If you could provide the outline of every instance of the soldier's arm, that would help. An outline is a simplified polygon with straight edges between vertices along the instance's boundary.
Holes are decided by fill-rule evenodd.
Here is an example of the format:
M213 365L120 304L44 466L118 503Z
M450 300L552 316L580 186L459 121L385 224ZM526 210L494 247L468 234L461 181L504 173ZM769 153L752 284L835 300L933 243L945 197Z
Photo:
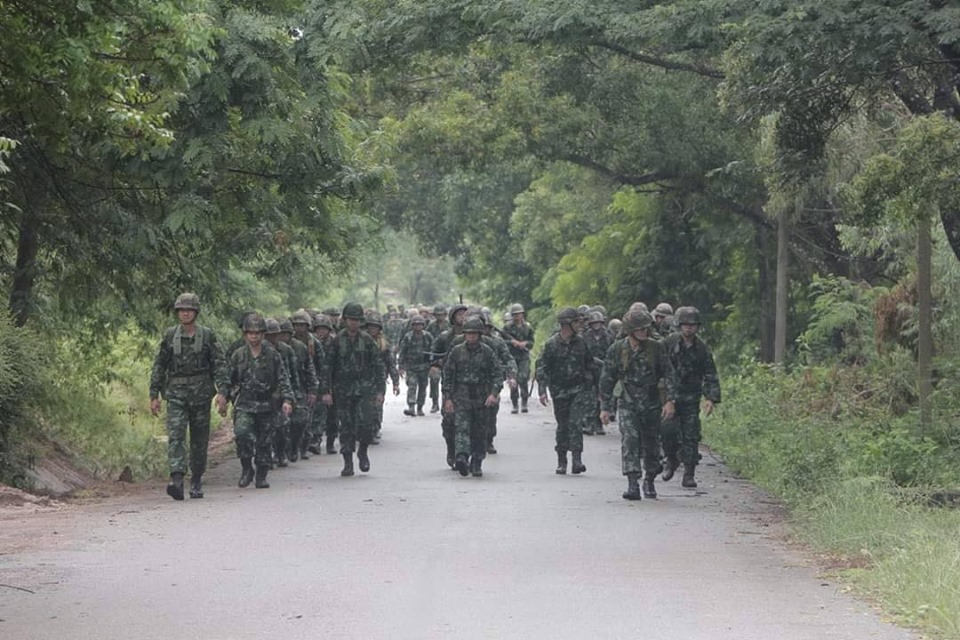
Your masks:
M536 369L536 377L538 388L538 395L542 397L547 395L547 391L549 387L549 369L551 362L551 342L547 342L537 362Z
M711 350L704 344L705 359L704 364L705 371L703 381L703 394L706 399L711 401L716 404L721 403L721 393L719 377Z
M274 371L277 378L280 395L283 401L292 405L295 401L293 389L291 381L291 377L281 355L277 351L273 351Z
M165 387L171 352L164 337L161 341L155 357L152 369L149 390L149 395L151 400L157 400Z
M310 356L310 351L308 348L307 357L307 366L305 369L306 380L302 382L307 395L317 396L319 388L319 381L317 372L313 357ZM314 344L314 349L318 348L318 344Z
M382 352L382 354L387 374L390 378L394 387L399 386L399 374L396 363L393 357L392 353L389 349Z
M601 399L601 407L603 411L609 412L613 411L613 391L619 377L619 353L615 343L608 348L600 376L599 388Z
M371 359L372 372L378 382L377 387L378 394L385 394L387 372L384 360L380 352L379 346L371 337L368 343L368 348L373 356Z
M670 402L675 403L679 392L679 378L678 371L674 366L670 358L668 357L667 348L664 342L659 343L658 369L657 374L664 381L666 402Z
M452 395L456 387L456 364L452 358L446 358L443 367L443 372L441 389L443 400L452 399Z

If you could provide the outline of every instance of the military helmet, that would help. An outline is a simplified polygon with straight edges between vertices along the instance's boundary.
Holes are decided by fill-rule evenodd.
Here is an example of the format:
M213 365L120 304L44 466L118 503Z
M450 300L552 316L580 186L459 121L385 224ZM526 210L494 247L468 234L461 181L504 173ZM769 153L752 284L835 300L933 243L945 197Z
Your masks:
M638 301L631 304L628 310L628 313L632 312L641 311L647 312L648 308L646 304L642 302Z
M639 329L650 328L654 322L652 315L646 311L633 311L624 316L623 321L623 329L628 335Z
M450 307L448 311L448 322L453 325L453 320L455 315L460 311L466 311L468 307L462 303L458 303Z
M313 320L309 313L304 309L300 309L293 313L290 317L290 322L295 325L296 324L304 324L310 327L313 325Z
M265 333L268 335L273 335L281 333L281 329L280 324L276 319L272 318L267 318L265 321Z
M362 306L358 303L354 302L350 302L345 305L341 314L344 319L357 319L362 321L364 318L364 311Z
M238 327L242 330L244 326L246 318L252 315L257 315L257 311L248 309L243 311L239 314L238 321Z
M473 316L464 322L463 329L462 328L463 333L482 333L484 329L483 322L478 316Z
M599 312L595 311L591 311L588 315L587 320L588 324L603 323L605 322L603 315Z
M659 315L668 316L673 315L674 312L672 307L669 303L661 302L655 307L654 312L655 315Z
M590 313L591 309L589 305L583 304L578 307L577 310L580 315L585 318Z
M596 305L591 308L591 312L599 312L605 319L607 315L607 310L605 306L601 305Z
M608 325L608 329L616 335L619 334L622 327L622 320L614 318L609 321Z
M677 309L676 316L677 324L681 325L686 324L700 324L699 312L697 308L690 306L682 307Z
M326 328L332 331L333 327L332 323L329 317L325 314L318 314L314 319L313 327L314 329L322 327Z
M279 324L280 332L290 334L294 333L294 330L292 324L288 318L279 318Z
M522 304L516 303L510 306L509 312L511 315L521 313L525 313L525 310Z
M447 309L445 305L441 304L437 304L434 306L433 313L435 315L444 315L447 313Z
M254 313L249 315L244 319L242 328L244 332L266 332L266 324L262 316L257 313Z
M421 316L418 313L418 315L411 319L410 322L411 325L417 324L424 325L426 324L426 320Z
M377 312L366 313L364 320L364 326L376 326L382 329L383 327L382 316Z
M558 323L562 325L566 324L570 324L580 319L580 315L577 309L570 307L564 307L558 311L556 318Z
M181 293L177 298L174 305L174 309L177 311L182 310L193 310L198 313L200 312L200 300L196 293Z
M329 317L340 317L341 315L340 309L336 307L329 307L322 312Z

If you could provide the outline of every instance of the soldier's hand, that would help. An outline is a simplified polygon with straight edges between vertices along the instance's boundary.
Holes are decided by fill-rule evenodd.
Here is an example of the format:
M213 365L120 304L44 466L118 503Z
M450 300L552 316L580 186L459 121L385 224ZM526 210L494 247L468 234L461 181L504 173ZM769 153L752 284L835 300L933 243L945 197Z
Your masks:
M324 394L321 399L324 405L328 406L332 406L333 404L333 398L331 394Z
M661 417L666 420L672 419L675 414L675 406L673 401L669 401L663 405Z
M289 402L285 401L282 406L282 412L285 416L289 417L293 410L293 405Z
M499 397L491 393L487 398L485 402L485 407L491 407L497 405L499 402Z
M444 401L443 406L443 412L449 414L454 412L454 406L453 401L448 399Z
M393 392L394 396L398 396L400 393L400 389L399 385L394 385L393 388Z
M150 404L150 408L151 414L155 417L159 415L161 408L161 400L158 398L154 399L151 399Z
M605 425L609 424L610 420L610 412L606 411L601 411L599 415L600 421L601 421L603 425Z
M545 394L543 394L539 396L539 400L542 405L546 406L548 403L548 396Z
M307 396L306 403L308 407L312 407L316 406L317 398L316 394L308 394Z
M384 403L385 395L382 393L376 395L376 403L378 404L382 404Z
M706 400L704 404L704 412L706 416L710 416L713 412L715 408L715 403L711 400Z

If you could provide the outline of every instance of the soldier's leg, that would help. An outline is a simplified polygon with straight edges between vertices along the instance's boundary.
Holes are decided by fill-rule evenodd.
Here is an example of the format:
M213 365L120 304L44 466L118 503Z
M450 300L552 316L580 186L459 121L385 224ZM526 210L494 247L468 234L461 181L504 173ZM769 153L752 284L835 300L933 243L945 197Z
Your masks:
M382 415L382 404L378 403L375 395L368 395L360 398L357 404L357 416L356 420L358 449L357 449L360 472L366 472L370 470L370 462L368 454L368 446L375 442L377 437L378 421L378 416Z
M428 373L425 369L424 371L418 371L415 375L417 382L417 394L416 398L417 414L419 416L424 416L423 407L426 400L427 387L431 382Z
M556 470L556 474L565 474L567 469L567 453L570 448L570 415L573 402L572 396L565 398L553 398L553 402L554 414L557 425L555 435L555 448L558 464ZM579 425L575 428L579 429Z
M434 377L429 377L430 398L432 402L431 411L433 413L439 411L439 396L440 380Z
M334 443L338 436L339 432L339 413L337 409L337 403L335 399L333 404L327 407L327 416L326 429L327 439L326 450L329 455L337 452Z
M417 402L419 391L419 378L415 372L408 370L406 376L406 385L407 387L406 402L408 408L404 412L405 415L415 415L415 407Z
M319 455L321 452L321 443L324 429L326 422L326 405L318 401L310 411L310 425L309 429L310 435L310 452Z
M600 412L599 389L599 384L594 384L591 389L591 406L588 412L587 420L590 420L593 426L593 432L597 435L605 435L606 432L602 423L599 417Z
M631 406L620 404L619 428L621 435L621 458L622 472L628 479L628 486L627 491L623 493L623 498L630 500L639 500L641 497L639 485L639 478L642 472L641 451L640 418Z
M276 428L274 433L273 444L274 454L276 458L277 466L284 467L288 466L287 459L287 452L289 448L289 418L279 411L276 416Z
M453 426L455 455L455 466L462 477L468 475L468 467L471 445L470 439L471 431L471 421L470 410L466 409L457 409L452 416Z
M526 413L529 394L530 362L528 358L523 358L522 363L518 363L518 385L520 393L521 409L522 412Z
M275 418L275 412L263 412L265 413L250 414L254 416L253 420L255 436L255 487L260 488L270 488L266 480L271 462L271 442L274 434Z
M353 476L353 456L356 446L361 397L352 397L339 397L337 404L337 410L339 425L340 451L344 461L344 467L341 472L341 476Z
M168 439L168 460L170 475L177 473L182 474L186 473L187 463L186 440L191 413L189 405L172 399L167 405L166 428Z
M482 462L485 457L486 453L487 436L488 408L483 406L474 408L469 411L470 417L470 427L469 431L470 443L470 470L473 476L477 477L482 476Z
M296 432L297 436L295 444L298 450L299 457L305 460L310 458L307 449L309 442L309 431L310 413L309 408L301 404L296 407L291 415L291 430Z
M661 462L660 437L660 414L661 410L658 405L645 410L642 415L640 427L641 445L645 475L643 485L644 497L653 498L657 497L654 485L655 478L663 469Z
M255 414L234 410L234 432L237 455L241 462L242 470L238 486L247 487L254 477L253 460L256 448Z
M452 469L455 467L456 445L455 422L455 413L443 413L441 423L442 435L446 445L446 458L448 466Z
M668 420L663 420L661 424L661 438L664 457L664 465L663 480L667 481L671 479L680 462L679 454L681 446L681 437L679 420L676 415Z
M496 454L497 451L494 445L494 440L497 435L497 424L499 409L500 407L499 402L486 410L487 423L486 438L486 453L491 454Z
M701 426L699 410L699 404L679 405L676 421L679 422L681 446L680 456L684 466L683 486L692 488L696 487L695 476L695 469L699 461L699 445L701 438Z
M584 448L582 425L587 424L594 412L595 398L592 388L587 388L576 395L571 406L570 413L569 446L572 458L571 465L571 473L578 474L585 472L586 468L582 460L582 453Z

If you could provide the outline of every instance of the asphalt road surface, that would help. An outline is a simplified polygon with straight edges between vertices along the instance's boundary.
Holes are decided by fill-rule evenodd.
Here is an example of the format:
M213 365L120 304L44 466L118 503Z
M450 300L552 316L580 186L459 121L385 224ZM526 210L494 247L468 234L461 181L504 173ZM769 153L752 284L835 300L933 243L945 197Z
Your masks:
M883 621L880 615L822 575L803 553L785 543L777 506L705 453L697 490L682 489L678 479L658 483L659 501L624 502L616 425L607 436L586 437L585 476L555 476L552 410L535 406L528 415L510 415L508 400L501 407L499 454L486 459L483 478L463 478L446 468L438 415L412 419L401 415L403 405L392 397L387 403L383 445L371 448L372 471L340 479L340 456L322 455L271 473L269 490L237 489L239 463L231 457L208 472L205 499L175 503L163 494L162 486L93 504L25 514L9 508L0 513L0 640L145 640L518 638L559 640L654 639L666 640L901 639L915 636Z

